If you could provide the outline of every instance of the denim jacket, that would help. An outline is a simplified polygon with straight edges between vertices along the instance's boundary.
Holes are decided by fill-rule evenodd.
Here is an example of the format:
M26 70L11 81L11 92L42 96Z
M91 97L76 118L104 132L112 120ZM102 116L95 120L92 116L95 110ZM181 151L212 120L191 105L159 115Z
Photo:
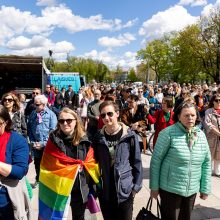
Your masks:
M41 112L42 121L40 123L38 119L36 110L34 110L31 114L29 118L27 128L28 126L28 134L30 142L30 143L39 142L44 147L45 147L49 136L50 131L54 130L56 128L57 122L57 118L54 112L52 112L48 107L44 107L46 108ZM36 156L36 151L34 151L34 156Z

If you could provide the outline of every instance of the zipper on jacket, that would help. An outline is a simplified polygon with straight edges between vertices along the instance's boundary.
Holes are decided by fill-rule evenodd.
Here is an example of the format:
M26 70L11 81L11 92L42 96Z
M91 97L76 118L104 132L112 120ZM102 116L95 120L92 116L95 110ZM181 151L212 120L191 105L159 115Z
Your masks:
M81 185L80 171L81 172L82 172L81 167L80 167L78 171L78 174L77 175L79 176L79 180L80 190L83 202L85 201L84 197L83 196ZM77 160L79 158L79 154L78 147L77 145Z
M120 186L120 184L121 174L119 170L119 176L117 186L117 192L118 204L120 203L118 194Z
M191 169L192 155L192 149L189 149L190 153L190 157L189 160L190 158L189 164L188 177L189 178L187 190L187 195L185 196L188 196L190 184L191 182Z

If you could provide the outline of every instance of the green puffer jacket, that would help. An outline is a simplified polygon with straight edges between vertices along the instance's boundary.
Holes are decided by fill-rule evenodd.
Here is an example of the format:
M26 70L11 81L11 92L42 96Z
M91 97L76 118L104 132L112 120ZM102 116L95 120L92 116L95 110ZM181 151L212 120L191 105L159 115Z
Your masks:
M155 190L159 190L159 188L169 192L177 194L182 196L187 197L198 192L206 194L210 194L211 190L211 160L209 147L204 133L198 128L195 129L196 132L194 133L195 141L191 149L188 146L189 134L186 130L181 123L178 122L160 132L156 143L154 152L151 160L150 171L150 189Z

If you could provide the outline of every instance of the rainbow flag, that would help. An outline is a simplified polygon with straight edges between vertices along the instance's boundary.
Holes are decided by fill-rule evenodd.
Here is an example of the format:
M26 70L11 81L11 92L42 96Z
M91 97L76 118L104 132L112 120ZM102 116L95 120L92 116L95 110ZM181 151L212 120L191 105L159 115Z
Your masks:
M90 148L87 154L85 161L76 160L67 156L62 152L49 140L45 148L41 163L40 171L39 188L39 220L50 220L67 219L70 201L70 197L71 191L78 173L80 169L86 169L96 184L99 185L100 170L94 158L94 153L93 148Z

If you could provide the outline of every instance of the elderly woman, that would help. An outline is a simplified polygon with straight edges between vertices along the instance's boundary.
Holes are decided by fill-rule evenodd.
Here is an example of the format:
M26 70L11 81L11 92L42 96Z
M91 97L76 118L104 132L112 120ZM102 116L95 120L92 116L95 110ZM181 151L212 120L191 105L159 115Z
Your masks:
M206 110L205 115L204 126L206 135L209 145L211 153L213 164L213 175L220 177L220 94L214 94L209 104L209 108Z
M15 132L16 131L26 137L27 135L27 126L25 121L25 117L23 113L21 112L20 107L20 103L18 97L12 93L8 92L10 93L6 93L2 96L2 100L1 102L2 104L8 111L12 121L12 128Z
M25 138L20 135L16 132L11 131L11 127L12 121L7 109L0 105L0 179L1 183L0 192L0 219L14 220L15 219L30 219L30 206L26 187L25 182L23 178L26 174L28 170L29 147Z
M119 112L119 108L113 101L105 101L99 106L100 115L105 125L97 135L95 136L93 144L96 158L99 163L102 176L102 185L103 187L100 193L99 197L102 213L105 220L131 220L132 218L134 196L142 188L142 167L139 143L135 132L130 130L125 124L118 122Z
M64 107L61 111L58 118L58 124L56 130L50 133L48 142L45 148L41 164L39 195L40 199L39 208L39 213L40 219L63 219L62 216L65 215L65 209L63 210L64 205L68 207L67 199L70 192L71 196L71 200L70 204L72 211L72 220L84 220L84 215L86 207L86 204L89 192L89 183L92 183L91 178L88 178L89 174L83 166L86 162L90 148L90 143L82 126L79 118L75 112L69 108ZM60 199L57 203L57 205L53 195L57 192ZM50 171L58 174L55 177ZM69 183L73 180L73 185ZM65 185L61 184L62 180ZM79 165L79 169L77 168L77 164ZM73 168L76 164L76 169ZM51 164L48 163L49 160ZM76 171L76 174L73 172ZM72 175L75 174L75 177Z
M156 143L150 166L150 181L151 197L156 199L160 194L161 202L161 209L162 219L168 220L180 220L178 219L190 220L197 192L200 192L200 198L206 200L211 190L211 160L209 148L205 134L196 126L197 120L197 111L194 105L184 101L177 109L174 115L175 124L166 128L160 132Z

